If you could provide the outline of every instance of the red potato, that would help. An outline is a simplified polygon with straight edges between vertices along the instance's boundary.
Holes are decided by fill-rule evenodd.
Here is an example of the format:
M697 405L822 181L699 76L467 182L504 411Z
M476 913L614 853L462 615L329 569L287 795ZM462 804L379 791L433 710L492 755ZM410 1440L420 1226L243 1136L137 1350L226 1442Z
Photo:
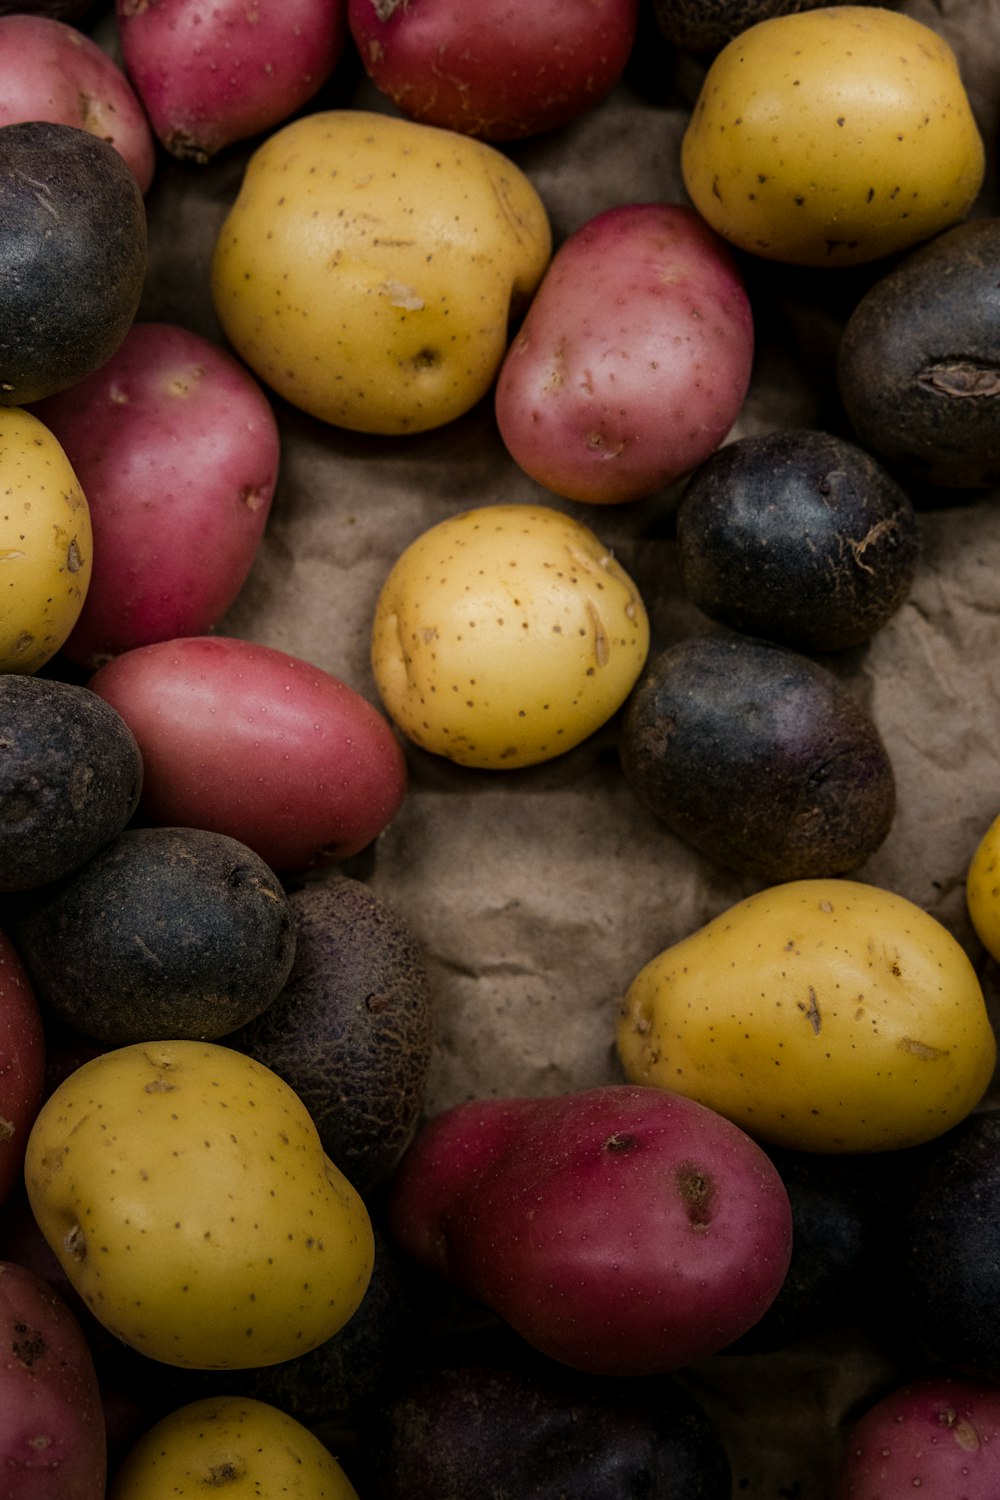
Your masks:
M45 1046L42 1022L36 997L28 976L9 938L0 931L0 1205L6 1200L22 1172L27 1138L44 1096L45 1084Z
M917 1494L924 1500L995 1500L1000 1491L1000 1388L987 1384L935 1373L892 1391L872 1405L849 1429L845 1438L843 1463L835 1485L834 1500L889 1500Z
M390 1186L388 1227L402 1250L499 1314L539 1352L579 1370L606 1375L644 1375L668 1372L724 1348L757 1322L778 1294L789 1265L792 1226L789 1199L777 1172L761 1149L737 1127L711 1110L665 1091L629 1085L611 1085L556 1097L478 1100L453 1106L427 1123L407 1150Z
M249 6L242 0L217 0L210 6L199 0L116 0L115 13L123 62L161 144L176 158L205 163L224 148L280 124L309 101L332 75L347 43L346 0L260 0Z
M94 674L88 685L121 713L139 744L145 770L141 811L152 823L202 828L239 838L276 871L305 870L344 860L374 840L401 807L407 785L405 757L386 719L349 685L321 669L280 650L232 638L204 636L159 643L124 653Z
M487 0L418 0L347 0L349 28L369 78L408 117L491 141L513 140L566 125L604 98L621 76L632 51L638 23L638 0Z
M155 140L140 100L123 70L91 37L64 21L39 13L0 14L0 126L31 121L41 121L79 127L115 146L130 168L144 194L150 186L157 166Z
M47 1282L31 1271L12 1262L0 1261L0 1494L7 1500L104 1500L107 1475L106 1427L97 1375L87 1341L74 1315Z
M91 581L82 610L63 648L67 658L91 669L124 650L181 635L205 633L217 623L245 582L267 523L280 465L280 438L273 410L260 385L232 355L192 331L168 323L134 323L114 355L98 370L70 388L33 405L32 411L58 438L88 499L94 540Z
M738 266L727 247L693 210L680 204L629 204L604 211L575 231L557 251L500 369L495 394L495 414L505 446L524 472L556 494L585 503L614 504L642 498L678 480L707 458L724 440L740 411L749 386L754 350L753 312Z

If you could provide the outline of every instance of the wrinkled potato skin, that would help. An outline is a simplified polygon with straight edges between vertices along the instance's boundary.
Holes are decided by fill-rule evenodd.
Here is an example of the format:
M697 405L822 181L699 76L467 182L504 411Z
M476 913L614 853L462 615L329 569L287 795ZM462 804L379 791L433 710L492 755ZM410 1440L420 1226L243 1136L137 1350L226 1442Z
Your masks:
M992 1076L997 1049L979 982L965 951L943 925L905 898L858 881L817 879L774 885L742 901L649 961L628 987L618 1026L618 1051L628 1079L686 1094L723 1113L760 1140L795 1149L842 1153L896 1150L935 1138L965 1118L979 1101Z
M589 528L549 507L511 504L466 511L428 529L401 554L386 579L377 602L372 635L372 667L386 711L414 744L461 764L490 769L512 769L547 760L570 749L596 731L620 707L643 667L649 647L649 620L633 581Z
M681 163L685 184L694 204L714 229L741 249L770 260L824 267L862 264L908 248L964 218L978 194L984 174L984 148L952 49L942 37L914 19L879 7L829 6L760 22L728 43L711 64L682 142Z
M5 477L0 499L0 559L4 560L3 589L0 593L0 672L35 673L51 658L67 639L81 612L90 581L92 565L92 528L88 503L73 468L57 439L40 420L20 407L0 408L0 463Z
M211 269L212 295L221 325L236 350L264 382L292 404L331 424L372 434L397 435L437 427L469 409L490 387L506 349L510 323L533 293L551 257L551 230L543 203L527 177L494 147L451 131L361 110L335 110L306 115L273 134L255 152L216 242Z

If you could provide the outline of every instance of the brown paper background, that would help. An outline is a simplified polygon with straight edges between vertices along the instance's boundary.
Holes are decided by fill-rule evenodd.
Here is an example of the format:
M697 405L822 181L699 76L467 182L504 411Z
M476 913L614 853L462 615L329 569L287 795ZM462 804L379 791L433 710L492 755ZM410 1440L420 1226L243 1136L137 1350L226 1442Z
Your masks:
M408 920L424 947L434 996L437 1041L426 1095L428 1113L480 1094L554 1093L618 1079L612 1043L617 1000L635 972L652 956L755 887L713 866L649 819L621 781L612 725L559 761L513 773L475 772L407 748L412 782L406 804L364 863L363 877ZM501 446L488 401L448 428L409 439L375 440L325 427L278 402L283 464L269 527L249 581L219 630L303 655L377 701L368 658L369 627L379 586L399 551L427 526L465 508L503 500L541 500L572 513L596 530L636 580L650 609L657 644L707 624L681 596L670 529L676 490L616 509L577 506L544 492L516 468ZM828 660L869 706L894 760L899 808L887 842L856 876L897 891L934 913L968 947L994 1001L994 978L969 929L964 906L964 873L977 841L1000 807L1000 496L939 494L921 507L923 554L911 598L869 647ZM687 1374L719 1423L734 1462L734 1494L753 1500L820 1500L828 1494L841 1417L893 1375L886 1351L851 1329L769 1356L719 1356ZM619 202L683 199L677 149L701 70L648 37L641 61L606 102L563 132L507 148L542 193L558 241L594 214ZM849 280L748 268L757 319L758 358L746 407L732 434L835 421L829 365L852 286ZM178 322L221 342L208 291L208 261L215 235L238 187L250 147L232 149L206 168L165 162L149 195L150 271L140 317ZM987 0L912 0L900 7L948 37L959 56L991 161L977 212L993 212L1000 89L1000 5ZM349 61L315 107L343 104L388 109Z

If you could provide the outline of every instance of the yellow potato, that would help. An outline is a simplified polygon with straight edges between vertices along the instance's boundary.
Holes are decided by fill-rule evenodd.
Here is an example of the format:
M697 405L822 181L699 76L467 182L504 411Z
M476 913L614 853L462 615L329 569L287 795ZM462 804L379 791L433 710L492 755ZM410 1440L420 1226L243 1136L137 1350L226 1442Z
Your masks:
M0 671L31 675L40 669L64 643L80 615L90 580L92 563L92 533L89 506L73 468L57 439L40 420L22 408L0 408Z
M225 1369L272 1365L314 1348L340 1330L360 1305L370 1279L374 1253L373 1230L361 1198L324 1153L316 1128L299 1097L271 1070L227 1046L191 1040L133 1044L101 1054L68 1076L44 1103L26 1143L25 1179L30 1202L40 1228L74 1287L100 1321L125 1342L154 1359L176 1366Z
M232 1496L280 1497L284 1500L357 1500L357 1493L336 1459L308 1428L278 1408L258 1400L225 1396L194 1401L173 1410L143 1434L126 1454L110 1486L108 1500L194 1500L216 1491Z
M966 885L967 908L976 934L986 950L995 959L1000 960L1000 815L989 826L975 850L967 872Z
M448 422L475 404L491 386L506 350L512 317L522 310L540 281L551 255L551 230L541 198L522 171L494 147L451 131L368 111L339 109L306 115L271 135L255 152L216 242L210 273L217 316L233 346L259 377L288 401L327 422L358 431L391 435L421 431Z
M718 53L708 70L682 142L681 161L685 185L696 208L715 230L739 247L767 259L812 266L842 266L867 262L909 247L964 218L977 196L984 176L984 148L952 49L935 31L908 16L880 7L843 5L774 17L748 28Z
M622 704L643 667L649 649L649 621L635 584L591 530L561 512L542 505L492 505L458 514L424 532L400 555L381 589L373 624L371 665L384 706L399 727L419 746L464 765L491 769L516 768L556 757L594 733Z
M653 959L634 978L626 994L617 1032L619 1056L629 1081L666 1088L711 1106L761 1140L785 1147L826 1152L866 1152L903 1148L934 1138L962 1120L978 1103L991 1079L997 1050L977 976L963 948L942 924L913 903L887 890L855 881L817 879L774 885L739 903Z

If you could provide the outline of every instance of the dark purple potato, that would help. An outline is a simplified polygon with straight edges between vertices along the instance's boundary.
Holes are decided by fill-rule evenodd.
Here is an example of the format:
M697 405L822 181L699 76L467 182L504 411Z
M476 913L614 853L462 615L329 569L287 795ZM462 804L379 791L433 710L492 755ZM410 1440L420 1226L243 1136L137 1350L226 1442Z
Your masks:
M964 489L988 487L1000 482L1000 374L996 355L1000 344L1000 216L967 221L939 235L906 256L867 290L850 314L843 331L837 357L837 379L844 408L861 444L903 475L933 487Z
M275 1000L288 976L295 951L295 930L286 894L271 869L249 848L229 836L189 828L128 828L65 880L40 890L17 921L12 935L39 997L57 1017L81 1033L116 1046L157 1039L216 1039L237 1029Z
M881 629L909 594L919 553L918 521L910 498L877 460L853 443L819 430L775 431L744 438L720 448L692 475L675 516L682 578L690 598L708 617L748 634L765 637L805 651L834 651L861 644Z
M144 775L140 752L131 731L117 712L86 688L52 679L8 673L0 676L0 892L33 889L58 879L81 865L126 827L137 807Z
M390 1382L363 1433L365 1462L372 1469L372 1500L491 1500L509 1494L521 1500L712 1500L729 1500L732 1482L728 1457L718 1432L702 1407L676 1378L668 1376L628 1380L585 1377L538 1356L499 1330L460 1336Z
M25 122L0 127L0 404L22 406L69 387L101 366L118 347L138 312L147 266L147 226L144 199L135 177L116 148L81 128L46 122Z
M706 55L716 51L750 26L771 18L818 8L828 0L652 0L653 11L663 36L674 46L697 55ZM879 0L860 0L860 4L879 3Z
M653 657L626 702L620 727L619 752L624 777L640 801L675 833L722 866L772 882L845 874L861 865L884 841L895 813L895 779L886 748L871 717L839 677L820 664L788 648L744 635L688 638Z

